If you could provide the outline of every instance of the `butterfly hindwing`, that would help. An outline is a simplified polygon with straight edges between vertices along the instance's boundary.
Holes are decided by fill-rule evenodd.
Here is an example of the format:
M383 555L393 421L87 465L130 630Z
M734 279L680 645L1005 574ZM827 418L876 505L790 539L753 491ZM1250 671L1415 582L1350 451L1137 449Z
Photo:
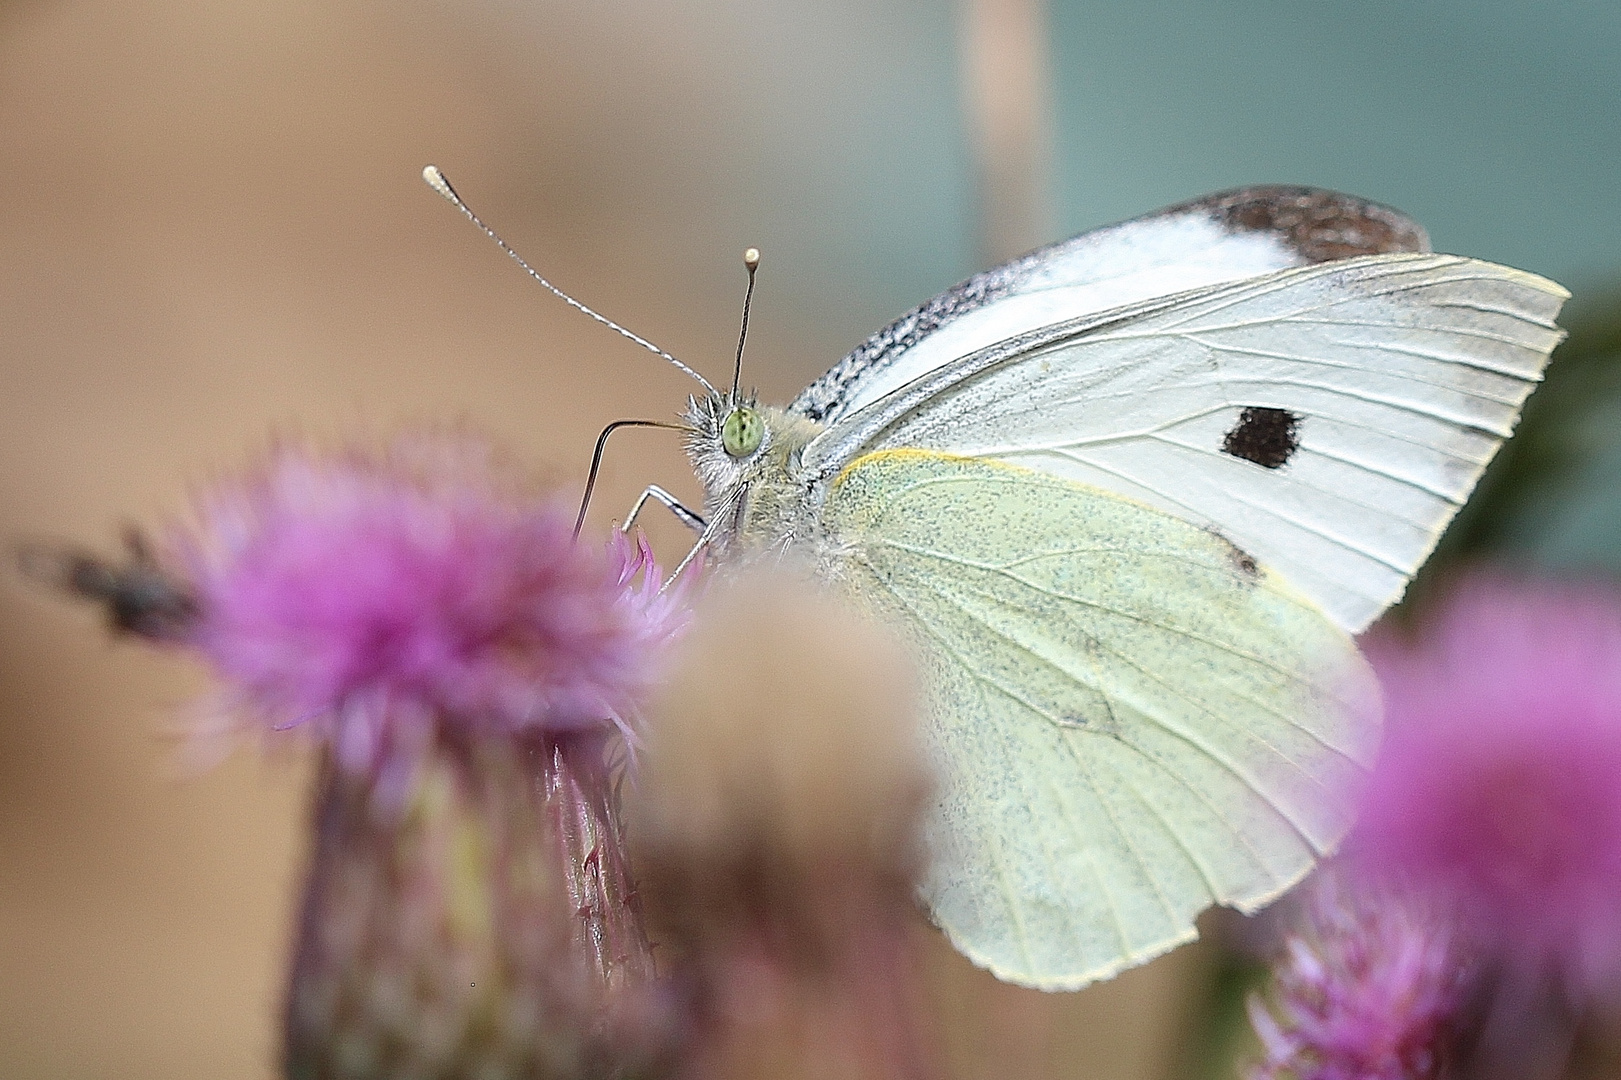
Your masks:
M1147 506L1022 467L902 449L868 455L851 464L831 486L824 520L830 536L846 548L841 577L852 593L903 628L919 646L930 676L930 737L941 793L930 823L931 867L924 891L934 917L963 952L1004 979L1049 989L1072 988L1110 975L1193 937L1194 915L1214 901L1252 910L1289 886L1341 837L1349 822L1348 789L1373 752L1378 725L1368 673L1348 637L1311 604L1222 537Z
M864 452L911 447L1007 461L1114 491L1220 532L1315 601L1345 629L1358 632L1401 593L1513 424L1561 333L1552 321L1566 293L1551 281L1494 264L1445 255L1383 255L1290 269L1045 327L957 360L841 420L807 449L806 460L830 473Z

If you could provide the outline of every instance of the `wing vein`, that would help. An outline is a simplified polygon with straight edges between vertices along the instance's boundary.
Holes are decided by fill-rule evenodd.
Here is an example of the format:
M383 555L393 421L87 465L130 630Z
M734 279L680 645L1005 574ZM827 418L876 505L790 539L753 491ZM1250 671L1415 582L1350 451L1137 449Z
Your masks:
M1081 771L1111 826L1148 882L1161 908L1170 923L1174 925L1178 920L1177 915L1164 891L1161 883L1142 855L1132 837L1122 825L1113 805L1103 788L1098 782L1091 765L1068 738L1061 736L1060 740ZM1125 933L1124 924L1118 921L1125 954L1129 957L1133 955L1133 949Z

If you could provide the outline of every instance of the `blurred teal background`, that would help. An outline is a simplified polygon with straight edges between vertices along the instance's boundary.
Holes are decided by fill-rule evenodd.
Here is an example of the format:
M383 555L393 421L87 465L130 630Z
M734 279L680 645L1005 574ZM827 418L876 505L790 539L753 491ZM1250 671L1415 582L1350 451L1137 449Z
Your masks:
M1402 209L1426 225L1437 248L1503 262L1554 277L1578 292L1606 284L1621 265L1617 200L1621 193L1621 5L1597 0L1569 3L1365 0L1343 3L1225 0L1221 2L1144 5L1056 2L1052 9L1060 136L1060 185L1064 225L1075 229L1197 192L1265 180L1320 185L1365 195Z
M1362 0L1340 4L1248 0L1143 5L1055 0L1048 11L1054 159L1052 237L1080 231L1209 191L1256 182L1308 183L1359 193L1405 210L1427 225L1438 248L1505 262L1555 277L1581 295L1614 279L1621 236L1621 5L1595 0L1567 3ZM671 78L689 79L693 98L628 119L636 136L624 146L581 117L569 130L593 165L592 190L603 204L655 219L642 242L684 247L753 240L773 257L762 292L795 322L822 328L839 351L884 319L975 270L973 183L964 133L952 4L845 2L814 5L717 3L609 4L595 12L613 60L577 73L576 89L603 107ZM543 188L581 178L538 141L508 148ZM558 5L512 4L503 16L542 39L557 32ZM542 102L555 78L537 67L527 72ZM790 361L808 377L826 357ZM715 274L729 301L733 275Z
M421 165L436 161L486 219L564 288L711 374L729 367L749 244L765 251L745 377L780 402L889 318L981 267L981 251L1031 245L1224 187L1273 181L1335 187L1400 207L1427 225L1438 248L1520 265L1571 286L1571 337L1496 473L1444 545L1452 558L1497 551L1521 565L1621 567L1621 4L1606 2L1223 2L1035 4L1037 33L974 93L963 31L970 0L598 0L9 0L0 6L0 457L0 536L44 535L109 546L119 524L181 514L195 485L247 463L276 435L336 441L432 420L485 430L566 493L579 491L593 436L608 419L672 414L691 387L676 373L575 315L531 285L419 181ZM207 686L197 673L130 646L107 646L94 619L4 580L0 601L0 1076L176 1080L272 1076L284 943L302 848L303 763L239 758L203 776L178 779L174 744L158 737ZM1151 1077L1175 1072L1211 967L1196 946L1093 992L1047 999L998 987L942 956L938 981L960 1075ZM994 237L975 93L1025 87L1027 211ZM648 481L697 494L677 447L651 433L627 433L608 456L594 523L605 526ZM1034 0L971 0L993 31Z

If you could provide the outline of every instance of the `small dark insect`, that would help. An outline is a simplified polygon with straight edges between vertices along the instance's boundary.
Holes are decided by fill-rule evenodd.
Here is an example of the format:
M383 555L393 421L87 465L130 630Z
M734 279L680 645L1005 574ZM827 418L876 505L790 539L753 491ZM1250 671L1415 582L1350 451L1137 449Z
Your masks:
M180 641L187 636L198 614L198 604L188 585L160 567L139 531L130 528L123 534L127 557L121 562L113 562L79 550L46 544L25 544L17 550L18 567L26 577L54 589L103 606L113 630L159 641Z
M1299 446L1298 429L1300 417L1285 410L1270 407L1252 406L1243 409L1237 424L1225 435L1222 448L1224 452L1270 469L1277 469L1288 462Z

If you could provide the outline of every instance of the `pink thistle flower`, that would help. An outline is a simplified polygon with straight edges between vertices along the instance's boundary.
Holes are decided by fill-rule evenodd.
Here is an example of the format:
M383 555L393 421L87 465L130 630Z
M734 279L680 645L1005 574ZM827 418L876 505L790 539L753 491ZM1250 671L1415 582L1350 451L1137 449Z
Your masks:
M1459 591L1414 645L1377 640L1368 651L1387 693L1388 742L1367 791L1359 848L1369 867L1387 875L1401 875L1458 903L1477 943L1529 976L1556 975L1572 990L1611 993L1621 989L1621 596L1608 589L1519 585L1499 580L1476 580Z
M379 455L353 451L323 461L290 448L277 451L259 474L204 501L198 538L183 545L200 613L189 639L233 689L234 702L279 729L307 724L329 739L338 762L348 769L380 768L398 752L413 758L437 730L491 735L571 730L611 721L627 729L637 702L656 676L656 655L683 624L680 597L658 591L660 573L647 546L616 536L606 552L573 541L567 509L499 486L486 449L470 441L409 440Z
M135 539L123 565L45 548L25 552L24 566L35 578L104 605L116 629L200 653L226 684L223 716L317 733L322 741L311 854L284 1015L284 1069L289 1077L591 1077L653 1074L676 1044L675 1010L656 973L625 846L619 795L626 747L634 750L639 704L658 676L662 652L685 625L688 576L668 590L647 543L616 534L606 548L575 543L569 510L502 482L487 448L470 440L413 439L376 454L353 451L323 459L283 448L255 475L204 500L195 532L176 536L162 560Z
M1436 913L1389 889L1378 889L1376 895L1355 896L1347 884L1325 873L1311 887L1305 910L1305 929L1286 938L1284 959L1275 971L1272 1010L1257 996L1248 1001L1251 1023L1263 1046L1263 1061L1251 1070L1251 1080L1269 1080L1286 1075L1303 1080L1427 1080L1439 1073L1447 1054L1452 1022L1462 1003L1466 975L1457 962L1450 934Z

